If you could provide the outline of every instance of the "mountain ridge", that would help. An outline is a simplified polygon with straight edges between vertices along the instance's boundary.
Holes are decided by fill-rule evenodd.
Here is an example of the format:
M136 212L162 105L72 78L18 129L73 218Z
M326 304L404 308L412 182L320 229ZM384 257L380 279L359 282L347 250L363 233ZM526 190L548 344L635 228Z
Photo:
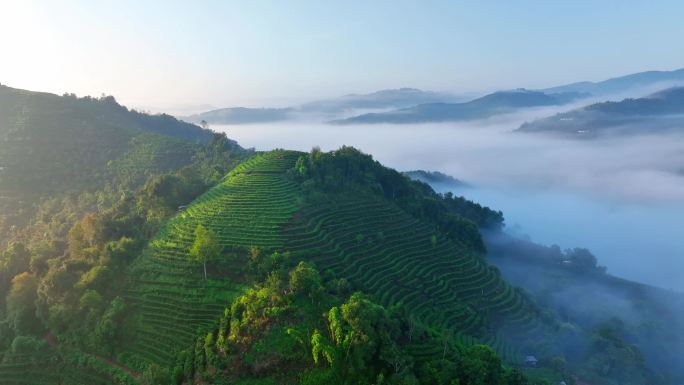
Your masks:
M585 94L574 93L548 94L542 92L523 89L509 91L500 91L463 103L437 103L423 104L408 108L386 112L364 114L349 118L330 121L334 124L365 124L388 123L400 124L417 123L464 121L488 118L500 114L511 112L521 108L541 107L561 105L586 96Z
M539 132L552 133L577 138L593 138L605 136L613 136L679 132L684 122L684 87L674 87L654 93L646 97L634 99L627 99L617 102L606 102L593 104L588 106L523 124L515 131L526 133Z

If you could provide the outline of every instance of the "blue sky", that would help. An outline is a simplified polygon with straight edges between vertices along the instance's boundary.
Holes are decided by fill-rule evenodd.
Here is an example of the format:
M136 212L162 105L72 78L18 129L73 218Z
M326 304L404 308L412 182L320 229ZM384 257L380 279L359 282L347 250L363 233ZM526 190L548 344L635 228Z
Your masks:
M541 87L582 80L597 80L642 70L684 68L684 51L680 47L684 32L684 3L676 1L477 1L243 1L25 1L1 0L0 45L4 50L0 64L0 82L11 86L61 93L67 91L80 94L112 94L128 105L155 108L207 104L217 106L240 105L284 105L330 96L406 86L454 92L484 91L518 87Z

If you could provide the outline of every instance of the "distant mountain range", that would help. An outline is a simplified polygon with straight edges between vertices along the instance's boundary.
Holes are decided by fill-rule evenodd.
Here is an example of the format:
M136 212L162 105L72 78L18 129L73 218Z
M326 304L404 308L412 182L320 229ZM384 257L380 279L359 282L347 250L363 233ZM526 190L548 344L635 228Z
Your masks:
M232 108L225 108L213 110L189 116L181 119L194 123L201 123L202 120L212 124L238 124L261 123L274 122L288 120L292 118L293 108L256 108L234 107Z
M341 97L311 102L300 106L285 108L250 108L238 107L217 109L182 118L184 120L195 123L199 123L203 120L212 124L242 124L275 122L287 120L307 115L337 117L345 113L362 110L382 110L406 107L424 103L443 102L454 102L467 100L467 97L431 91L425 91L413 88L383 90L368 94L350 94Z
M644 98L632 99L625 99L619 102L603 102L531 122L523 124L517 131L524 132L545 132L583 138L591 138L611 134L643 134L675 130L681 130L684 126L684 87L677 87L661 91Z
M614 78L599 82L580 82L539 90L546 93L577 92L586 93L596 96L601 96L625 94L629 94L622 97L639 97L655 91L676 86L684 86L684 68L671 71L647 71ZM640 90L643 94L638 94Z
M465 103L431 103L423 104L412 107L379 113L369 113L349 118L331 121L335 124L359 124L390 123L399 124L472 120L486 118L499 114L510 112L523 108L561 105L589 95L574 92L568 93L548 94L538 91L519 89L512 91L502 91L493 93Z
M475 99L478 95L459 95L450 93L429 91L411 88L388 89L366 94L351 94L336 98L315 101L301 105L282 108L256 108L234 107L217 109L181 118L188 122L199 123L203 120L211 124L242 124L279 122L304 118L312 118L318 121L328 121L333 124L380 123L414 123L460 121L485 118L525 108L559 105L589 97L618 100L625 97L641 97L660 90L676 86L684 86L684 69L670 71L651 71L632 74L597 82L579 82L538 90L527 90L523 89L496 92Z
M426 103L449 102L463 102L470 98L441 92L428 91L412 88L401 88L397 89L383 90L368 94L352 94L343 96L339 98L317 101L305 104L300 107L300 110L306 112L327 113L331 114L338 113L342 113L355 110L362 110L398 108L402 108Z

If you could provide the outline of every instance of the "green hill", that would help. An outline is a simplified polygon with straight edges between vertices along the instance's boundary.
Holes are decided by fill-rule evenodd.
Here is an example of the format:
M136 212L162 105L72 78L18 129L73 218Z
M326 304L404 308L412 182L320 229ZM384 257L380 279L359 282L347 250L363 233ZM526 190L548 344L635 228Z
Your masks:
M628 346L609 329L593 334L601 348L599 357L587 356L572 349L594 332L561 321L549 308L539 306L531 296L509 284L484 258L487 251L478 227L496 231L502 227L502 214L450 194L439 195L426 185L383 166L354 148L345 147L329 153L276 150L252 155L231 170L216 185L201 195L182 193L194 169L188 168L168 176L151 178L139 192L106 211L86 216L69 230L62 256L40 262L41 242L26 249L16 245L5 250L3 270L12 280L0 321L0 384L75 384L80 383L151 384L216 383L255 384L438 383L545 384L571 379L585 361L595 366L615 352L632 354L619 375L652 380L635 347ZM544 368L525 371L544 380L528 380L518 368L527 354L538 355ZM166 205L167 220L157 229L158 204ZM16 261L33 253L30 263Z
M230 172L221 183L200 197L182 213L171 220L151 242L134 268L137 275L127 296L136 308L137 326L134 343L127 351L132 356L127 362L171 364L176 352L194 344L198 328L212 326L224 309L241 291L243 279L239 273L244 267L236 266L238 250L254 246L269 248L282 248L286 238L280 231L297 209L296 185L285 177L285 170L294 164L297 153L277 151L252 157ZM188 259L188 251L193 241L193 233L198 223L215 232L226 257L225 261L212 261L210 279L205 281L199 264Z
M78 98L73 95L58 95L20 90L0 85L0 235L13 225L23 226L36 204L44 197L54 198L64 194L98 190L107 185L133 188L143 183L148 176L175 170L190 163L201 144L207 144L212 138L214 133L165 115L150 115L127 109L116 102L113 97L91 98Z
M439 229L438 222L428 217L413 215L403 208L398 198L394 201L387 199L384 193L361 185L342 194L327 193L319 186L312 189L310 180L303 181L292 175L295 165L309 155L290 151L275 151L254 156L230 172L222 182L195 201L166 225L145 251L135 267L136 274L128 298L135 307L136 332L132 338L135 342L127 351L129 364L144 362L170 365L175 358L174 354L192 345L198 329L210 327L233 297L240 292L250 249L291 254L294 258L313 262L320 270L349 281L354 287L372 295L384 306L404 304L416 321L428 326L451 330L465 342L481 341L493 344L509 361L518 362L521 352L513 348L514 337L529 337L551 326L540 321L537 308L518 291L501 279L499 272L485 262L477 248L454 227L449 233ZM193 231L199 223L215 233L222 249L223 259L209 262L209 279L205 282L200 263L189 259L188 254L193 241ZM347 155L349 160L378 170L368 171L367 178L377 178L371 172L389 172L364 155L344 148L337 156ZM436 195L423 192L423 187L392 171L399 182L396 186L423 199L435 199ZM420 202L412 196L412 203Z

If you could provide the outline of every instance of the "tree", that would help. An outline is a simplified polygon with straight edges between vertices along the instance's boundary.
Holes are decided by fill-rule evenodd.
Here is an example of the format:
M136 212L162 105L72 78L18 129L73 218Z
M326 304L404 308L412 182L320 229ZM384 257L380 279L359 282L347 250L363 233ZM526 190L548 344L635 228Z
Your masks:
M209 123L205 120L201 120L200 124L203 129L208 129L209 127Z
M302 261L290 273L290 287L295 294L304 294L309 296L313 302L314 297L321 291L322 287L320 274L312 265Z
M37 291L38 283L36 278L31 274L24 272L14 277L11 282L11 288L6 298L7 318L16 334L20 335L24 335L39 331L41 327L40 323L36 317L36 308L35 304L37 297Z
M195 233L195 239L190 251L190 256L197 261L203 263L205 280L207 279L207 272L206 265L207 261L217 258L220 254L220 248L214 234L211 230L205 228L200 224L198 224Z
M475 385L483 385L498 384L502 383L503 371L501 361L492 348L485 345L474 345L467 349L461 365L465 383Z
M162 367L156 364L149 364L145 371L144 371L140 377L140 383L144 385L165 385L170 383L170 375L168 369Z

